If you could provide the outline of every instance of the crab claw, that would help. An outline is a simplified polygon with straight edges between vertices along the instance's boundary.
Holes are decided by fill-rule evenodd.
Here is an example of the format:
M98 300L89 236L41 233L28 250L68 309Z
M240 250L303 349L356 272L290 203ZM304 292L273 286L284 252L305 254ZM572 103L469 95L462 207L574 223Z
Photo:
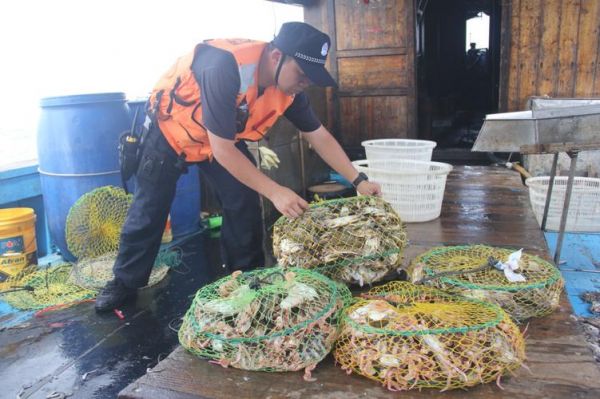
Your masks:
M290 271L285 273L285 279L287 282L291 282L293 281L295 277L295 273Z
M502 390L504 390L504 388L501 384L501 378L502 376L503 375L499 374L496 380L496 385Z
M311 372L316 368L316 364L314 364L306 367L304 371L303 379L308 382L312 382L317 381L317 379L312 377L312 376Z
M209 363L219 365L224 368L228 368L230 362L224 359L219 359L221 360L210 360L208 361Z
M242 271L238 270L236 271L235 271L231 274L231 278L234 279L235 279L242 274Z

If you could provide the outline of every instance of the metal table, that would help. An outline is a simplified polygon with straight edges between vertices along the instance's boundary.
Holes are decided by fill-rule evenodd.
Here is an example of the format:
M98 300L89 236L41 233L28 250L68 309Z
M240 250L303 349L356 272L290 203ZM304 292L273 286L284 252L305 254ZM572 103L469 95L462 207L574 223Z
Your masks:
M559 153L564 151L570 158L570 168L554 260L555 264L559 264L574 180L579 151L600 150L600 98L533 98L529 101L529 110L523 111L487 115L472 151L497 152L520 152L524 154L554 154L541 228L545 230L556 173Z

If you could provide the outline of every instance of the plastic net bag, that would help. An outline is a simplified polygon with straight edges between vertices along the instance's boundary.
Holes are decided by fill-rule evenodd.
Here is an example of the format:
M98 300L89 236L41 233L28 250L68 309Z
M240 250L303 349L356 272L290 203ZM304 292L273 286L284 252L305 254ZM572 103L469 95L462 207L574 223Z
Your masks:
M102 289L106 283L114 278L113 270L113 266L117 256L117 252L112 252L93 258L84 258L75 263L69 281L76 285L89 289L98 290ZM161 250L156 257L148 282L147 287L152 286L163 280L169 270L180 265L182 253L178 250Z
M55 306L62 306L74 304L94 297L97 292L86 289L69 282L69 277L72 271L72 265L68 263L64 263L59 265L45 267L31 266L18 275L8 280L7 290L0 295L0 299L2 299L15 308L22 310L35 310Z
M500 307L489 303L444 293L431 287L417 286L407 282L392 282L371 290L343 312L341 332L334 351L335 361L348 373L356 373L381 383L392 391L426 388L456 389L468 387L497 380L504 374L520 367L525 358L523 337L517 327Z
M293 371L305 368L308 372L329 353L337 336L339 315L344 305L350 298L350 292L346 287L320 274L311 271L293 268L285 271L280 268L269 268L246 273L236 272L199 290L184 318L179 333L179 342L188 350L201 357L211 359L225 367L230 366L247 370L272 371Z
M70 209L66 221L65 235L68 248L71 253L78 258L94 258L118 250L120 233L133 198L131 194L126 194L124 190L118 187L110 186L105 186L93 190L80 197Z
M494 303L500 306L518 321L549 314L557 308L564 283L559 270L550 263L536 256L522 253L517 272L524 277L523 281L512 282L507 279L505 273L491 266L490 260L505 262L515 250L479 245L472 246L451 246L434 248L418 256L412 261L408 271L413 282L422 280L426 284L454 293Z
M279 264L284 267L291 266L316 270L338 281L360 285L369 284L380 280L388 273L401 265L403 250L407 243L407 235L399 217L387 202L377 197L361 196L327 201L313 204L301 217L291 220L282 216L274 226L273 248Z

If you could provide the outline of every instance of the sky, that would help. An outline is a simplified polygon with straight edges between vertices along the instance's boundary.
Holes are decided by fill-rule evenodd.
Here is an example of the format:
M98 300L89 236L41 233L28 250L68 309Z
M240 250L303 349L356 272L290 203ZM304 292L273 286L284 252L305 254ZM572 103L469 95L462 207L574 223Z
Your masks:
M0 98L0 168L10 162L36 158L35 138L39 111L39 100L44 97L88 93L125 92L130 99L145 97L163 72L181 55L191 51L195 44L205 39L223 37L241 37L268 41L274 36L283 22L303 19L302 7L261 0L72 0L0 0L0 86L5 92ZM469 21L469 30L473 29L473 35L467 35L467 44L475 36L486 36L477 47L487 47L487 21L476 18Z
M205 39L223 37L241 37L268 41L273 38L282 23L289 20L303 20L302 7L275 3L262 0L161 0L15 0L0 2L0 51L2 58L0 65L0 85L5 93L0 98L0 146L6 148L9 129L35 131L39 110L39 99L48 96L123 91L132 99L147 95L162 73L180 56L192 50L195 44Z

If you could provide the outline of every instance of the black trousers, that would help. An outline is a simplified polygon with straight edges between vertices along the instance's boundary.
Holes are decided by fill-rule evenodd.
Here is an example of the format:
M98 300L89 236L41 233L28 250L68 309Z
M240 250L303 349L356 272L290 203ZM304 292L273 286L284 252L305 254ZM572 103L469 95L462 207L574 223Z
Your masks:
M138 288L146 285L159 249L163 232L175 193L177 181L184 170L177 165L177 154L170 146L157 126L153 126L144 139L141 158L136 175L137 183L133 201L128 213L121 233L119 252L113 269L116 277L125 285L132 288ZM247 270L264 265L262 222L260 202L258 193L241 183L222 166L215 159L185 166L190 167L198 166L202 174L213 187L223 209L223 223L221 229L221 250L222 260L229 270ZM235 145L251 162L256 163L243 141Z

